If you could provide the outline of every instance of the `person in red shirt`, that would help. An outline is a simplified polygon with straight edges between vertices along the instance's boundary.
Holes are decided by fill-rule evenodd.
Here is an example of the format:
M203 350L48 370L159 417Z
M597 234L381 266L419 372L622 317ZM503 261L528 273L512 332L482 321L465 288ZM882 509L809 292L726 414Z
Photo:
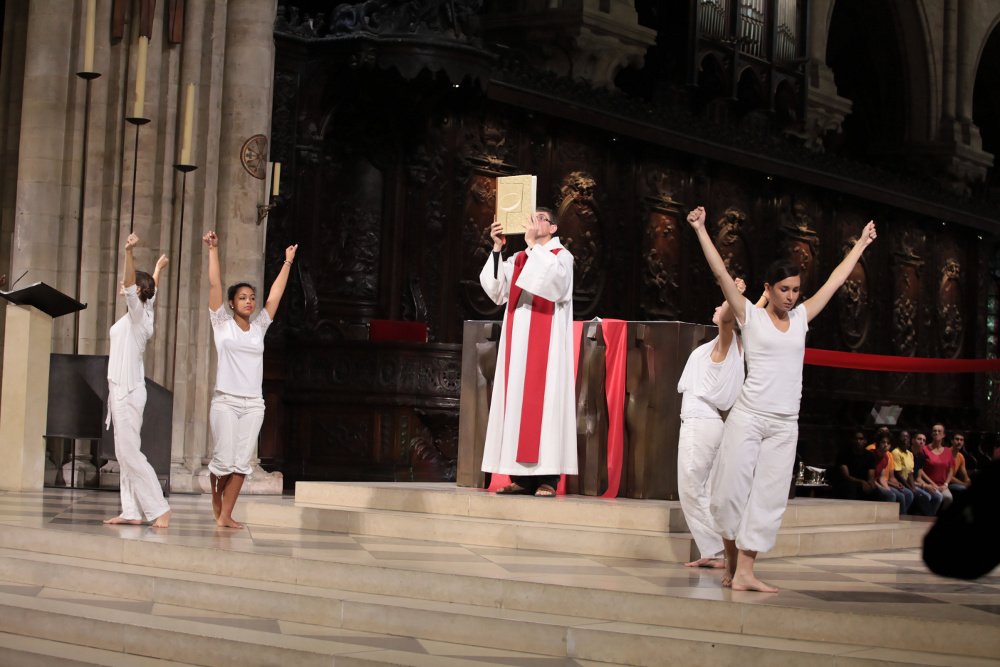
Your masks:
M948 484L951 478L954 461L953 450L945 444L945 429L943 424L935 423L931 430L932 441L924 450L924 461L919 473L919 481L927 485L932 485L943 497L942 510L946 509L953 501L953 496Z

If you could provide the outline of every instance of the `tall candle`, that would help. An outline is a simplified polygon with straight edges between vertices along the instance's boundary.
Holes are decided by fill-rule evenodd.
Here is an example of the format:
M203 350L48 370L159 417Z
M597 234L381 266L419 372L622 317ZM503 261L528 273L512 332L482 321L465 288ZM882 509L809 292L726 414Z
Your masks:
M87 0L84 36L84 57L83 72L94 72L94 55L96 24L96 0Z
M193 125L194 102L195 90L195 84L189 83L185 88L184 110L180 164L187 165L192 164L191 159L191 152Z
M280 177L281 171L281 162L275 162L274 166L272 182L272 196L278 196L279 192Z
M135 98L132 116L134 118L143 118L147 58L149 41L148 37L140 36L138 42L138 46L135 89Z

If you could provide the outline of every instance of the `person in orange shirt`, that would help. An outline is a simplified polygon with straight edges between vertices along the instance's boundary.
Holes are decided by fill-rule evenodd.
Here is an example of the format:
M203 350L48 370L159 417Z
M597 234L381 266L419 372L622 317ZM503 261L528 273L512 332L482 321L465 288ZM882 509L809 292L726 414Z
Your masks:
M956 431L952 436L952 450L954 459L951 470L951 474L948 481L948 486L951 491L953 496L965 491L972 482L967 471L966 460L964 453L965 435Z

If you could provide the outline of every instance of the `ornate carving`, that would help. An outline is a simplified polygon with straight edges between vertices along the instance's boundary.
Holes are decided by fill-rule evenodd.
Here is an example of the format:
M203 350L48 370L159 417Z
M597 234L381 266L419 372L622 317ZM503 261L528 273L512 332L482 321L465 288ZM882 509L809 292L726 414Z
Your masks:
M250 137L242 145L240 153L241 163L245 170L252 176L257 179L264 180L267 166L268 150L268 141L266 136L262 134L258 134Z
M961 311L961 264L955 257L947 257L942 267L937 299L939 327L939 342L944 356L954 358L959 356L964 338L964 323Z
M562 243L574 256L574 306L578 308L581 314L589 312L598 302L603 291L605 276L602 267L601 239L598 207L595 197L597 185L595 180L588 172L574 171L567 174L561 181L558 197L558 235Z
M306 354L297 354L289 362L289 374L297 380L296 391L303 392L349 391L356 394L374 393L378 394L397 393L427 399L458 399L460 387L460 360L457 346L448 346L443 350L438 348L435 355L359 344L333 348L321 348Z
M644 270L642 277L644 287L641 304L644 313L655 318L677 318L678 312L676 296L680 286L678 279L681 253L680 226L679 219L684 205L674 199L676 176L667 170L653 169L645 179L646 193L644 201L645 217L643 247Z
M808 297L813 290L813 275L815 271L820 243L818 234L815 230L815 222L810 210L812 208L809 202L797 199L783 207L779 223L781 232L784 237L782 244L784 257L800 266L802 291L803 296Z
M477 24L475 19L483 4L483 0L418 0L407 2L396 0L366 0L362 2L340 4L332 13L329 35L344 35L362 32L382 35L395 34L416 34L467 42L477 40Z
M894 294L892 324L893 328L892 336L895 352L902 356L915 356L917 352L918 308L921 285L920 274L924 262L920 256L925 238L923 234L912 229L908 229L898 236L894 250Z
M743 229L746 218L746 214L738 208L731 207L726 209L722 217L717 223L718 230L714 238L715 244L721 255L730 274L735 277L748 278L750 265L746 241L744 237Z
M839 315L840 332L845 344L849 349L856 350L864 344L869 328L870 318L868 274L865 259L863 258L855 266L842 287L837 293L837 299ZM842 249L845 255L856 242L855 237L847 240L843 245Z

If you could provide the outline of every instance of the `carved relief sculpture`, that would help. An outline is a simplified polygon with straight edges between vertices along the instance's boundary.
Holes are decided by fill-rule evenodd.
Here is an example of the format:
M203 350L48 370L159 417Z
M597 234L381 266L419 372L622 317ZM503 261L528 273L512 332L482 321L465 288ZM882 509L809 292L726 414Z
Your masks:
M860 348L866 340L870 321L870 306L868 276L864 257L857 263L840 289L837 293L837 302L841 336L846 346L853 351ZM845 256L858 240L854 237L846 241L841 247Z
M894 294L892 320L892 339L896 354L903 356L916 356L918 343L917 332L917 311L921 286L920 273L924 263L919 254L924 242L923 234L909 229L900 236L894 252Z
M478 276L491 253L492 242L489 229L493 219L496 205L496 180L498 176L513 174L518 170L505 162L509 149L506 138L506 128L486 117L464 136L465 161L469 168L463 188L462 228L461 226L463 257L461 285L465 303L471 310L473 315L488 318L498 317L502 309L486 297L479 283Z
M725 210L722 218L717 222L718 230L714 239L715 244L721 255L731 276L747 279L749 275L750 264L746 241L743 234L743 227L747 215L737 207L730 207Z
M589 173L581 171L572 171L563 178L558 192L558 235L563 245L574 255L574 306L583 313L597 304L603 291L605 277L602 267L602 245L598 207L595 198L597 183Z
M961 351L964 335L964 324L961 312L961 263L952 256L945 260L941 270L941 277L938 294L939 341L944 356L950 358L958 357Z
M678 316L678 309L676 297L679 287L679 270L681 250L679 218L684 205L674 199L674 188L669 173L654 169L646 180L647 194L644 200L645 215L642 253L644 266L641 305L646 315L655 318L670 318Z
M780 219L780 229L783 236L782 247L783 255L786 259L800 265L802 292L804 298L810 296L815 287L813 277L815 272L819 248L819 237L815 229L815 225L808 202L796 200L782 212Z

